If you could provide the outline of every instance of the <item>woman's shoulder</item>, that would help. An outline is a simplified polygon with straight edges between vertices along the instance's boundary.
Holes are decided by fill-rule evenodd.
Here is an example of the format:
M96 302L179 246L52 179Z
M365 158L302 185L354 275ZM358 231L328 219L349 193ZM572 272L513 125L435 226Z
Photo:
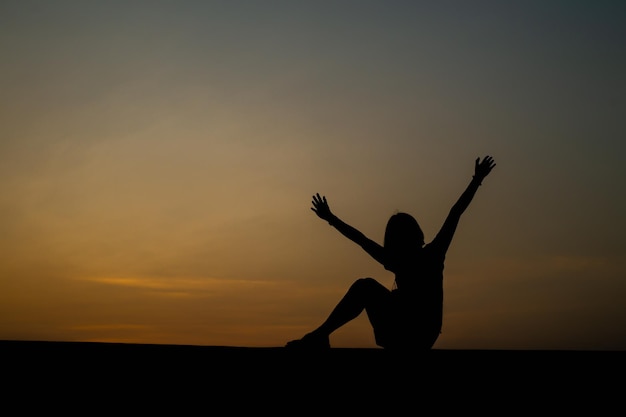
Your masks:
M448 246L439 241L436 239L423 246L421 250L422 256L426 259L431 259L434 257L444 257L447 250Z

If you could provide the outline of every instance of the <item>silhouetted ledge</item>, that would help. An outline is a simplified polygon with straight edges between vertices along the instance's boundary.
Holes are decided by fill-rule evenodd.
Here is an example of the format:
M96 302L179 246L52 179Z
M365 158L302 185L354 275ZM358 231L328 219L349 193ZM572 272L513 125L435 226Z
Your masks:
M389 351L379 348L335 348L317 351L300 351L277 347L214 346L192 345L89 342L0 340L0 348L3 354L19 355L23 354L52 357L58 355L95 355L116 356L120 355L130 358L142 357L156 355L165 359L224 359L275 359L301 357L330 356L347 360L353 358L359 360L366 359L374 361L399 357L406 359L407 354ZM580 350L517 350L463 349L433 349L426 352L407 352L412 357L433 360L449 360L470 361L479 357L497 359L535 359L539 358L554 360L567 359L612 359L626 357L626 351Z
M18 355L34 355L38 358L50 359L59 355L64 355L68 358L76 360L84 355L98 355L93 358L111 357L135 359L149 357L153 359L156 355L163 359L205 360L242 359L246 360L273 359L279 360L301 357L318 357L323 356L346 360L388 360L398 356L405 360L408 356L421 360L425 359L436 361L472 361L477 358L498 360L546 359L559 361L577 359L610 360L626 358L626 351L586 350L523 350L457 349L434 349L421 353L412 352L402 353L387 351L381 348L334 348L318 351L300 351L277 347L214 346L192 345L90 342L44 341L0 340L0 350L3 354Z
M192 366L196 369L211 368L213 374L222 373L226 375L235 370L251 373L270 370L274 372L324 371L331 372L340 364L341 369L355 373L407 370L417 367L422 373L430 370L437 372L448 369L458 372L469 370L496 373L503 372L507 374L540 372L545 373L561 368L592 372L604 365L610 365L611 369L624 368L625 351L539 350L457 350L435 349L425 352L393 352L378 348L335 348L319 351L295 351L281 347L210 346L89 342L29 341L0 340L0 352L4 358L21 361L26 365L63 366L66 370L79 369L85 366L124 370L133 367L158 365L159 369L175 368L183 366Z
M596 415L611 406L621 404L626 353L618 351L518 350L454 350L436 349L420 353L396 353L377 348L334 348L318 352L300 352L278 347L249 347L34 341L0 341L0 352L3 363L3 399L24 401L20 395L26 393L39 402L47 395L54 395L55 401L67 401L56 408L67 413L68 397L81 399L101 408L131 407L144 415L149 410L162 411L165 403L179 407L185 405L209 414L226 407L232 415L238 412L293 412L294 400L297 407L307 404L306 415L316 410L324 412L367 413L390 412L395 406L400 412L406 407L440 407L464 398L463 411L501 411L502 400L522 411L550 410L562 412L567 409L578 411L588 402Z

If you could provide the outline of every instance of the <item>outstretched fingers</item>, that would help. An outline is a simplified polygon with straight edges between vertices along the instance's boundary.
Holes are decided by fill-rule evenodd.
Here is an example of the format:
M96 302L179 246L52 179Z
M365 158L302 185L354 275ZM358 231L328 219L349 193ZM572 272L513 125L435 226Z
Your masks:
M317 192L312 198L312 203L313 207L311 208L317 215L323 219L328 218L330 214L330 210L325 196L321 196Z
M483 159L483 164L487 166L490 171L496 165L492 157L488 155Z
M317 208L318 206L322 205L324 200L322 199L324 198L320 197L319 193L316 193L313 197L312 202L313 206Z
M475 161L475 176L481 180L487 176L496 165L491 155L486 155L481 161L479 157Z

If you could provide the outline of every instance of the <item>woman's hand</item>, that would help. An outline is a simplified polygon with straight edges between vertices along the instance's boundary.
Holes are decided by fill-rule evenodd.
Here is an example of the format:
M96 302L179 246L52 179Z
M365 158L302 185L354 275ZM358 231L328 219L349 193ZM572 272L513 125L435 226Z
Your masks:
M474 177L480 181L482 181L491 171L496 165L492 157L490 156L485 156L481 162L479 157L475 161L475 173Z
M317 193L313 197L311 210L312 210L316 213L318 217L329 222L334 216L331 211L328 204L325 196L321 196Z

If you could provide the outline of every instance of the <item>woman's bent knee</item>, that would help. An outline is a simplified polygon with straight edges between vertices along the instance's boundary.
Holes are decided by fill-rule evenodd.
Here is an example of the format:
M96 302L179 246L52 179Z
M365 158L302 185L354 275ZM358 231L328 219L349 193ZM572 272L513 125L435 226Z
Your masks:
M352 289L356 291L363 292L368 292L383 286L378 281L373 278L369 277L364 277L362 278L358 278L352 285Z

